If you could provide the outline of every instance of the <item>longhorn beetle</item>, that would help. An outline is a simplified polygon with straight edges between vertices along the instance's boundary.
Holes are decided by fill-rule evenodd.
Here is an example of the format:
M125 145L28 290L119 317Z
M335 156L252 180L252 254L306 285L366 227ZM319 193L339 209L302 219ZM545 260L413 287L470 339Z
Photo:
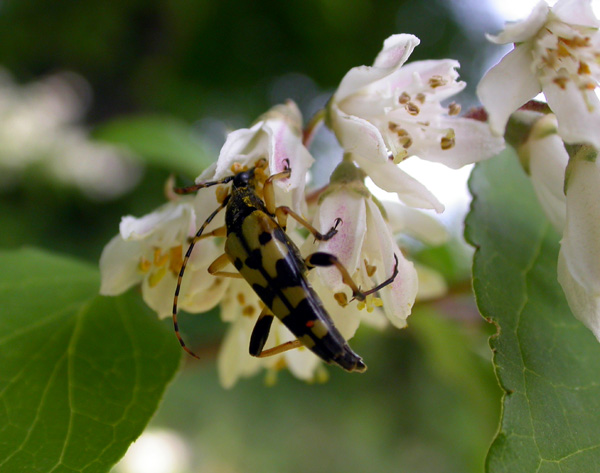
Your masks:
M265 305L250 336L249 351L252 356L261 357L275 355L296 347L305 346L326 362L336 364L348 371L364 372L366 367L362 360L349 346L334 324L316 293L305 276L309 270L317 266L335 266L340 271L344 283L352 289L354 299L361 300L392 282L398 274L398 261L397 256L393 273L388 279L365 293L355 284L347 270L334 255L322 252L313 253L304 260L298 248L285 232L287 217L291 216L310 231L317 240L328 240L336 234L341 219L337 219L328 233L322 234L287 206L275 207L273 181L290 177L289 161L285 170L266 178L264 173L267 163L265 159L259 159L254 167L216 181L212 181L175 189L178 194L191 193L203 188L232 182L231 191L223 198L219 207L210 214L191 241L180 270L174 297L172 314L175 333L183 349L194 357L199 358L185 344L180 334L177 319L177 302L185 269L195 244L202 238L210 236L226 236L225 253L219 257L209 266L208 271L215 276L243 278L248 282ZM297 339L263 351L274 316L278 317ZM203 235L204 230L222 208L226 208L225 225ZM238 272L221 271L231 262ZM261 183L263 198L259 195Z

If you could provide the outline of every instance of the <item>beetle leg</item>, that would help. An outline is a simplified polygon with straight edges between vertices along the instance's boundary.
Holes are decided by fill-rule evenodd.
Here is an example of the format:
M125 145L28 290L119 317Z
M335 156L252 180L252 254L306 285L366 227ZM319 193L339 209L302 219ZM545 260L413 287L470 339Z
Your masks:
M285 170L276 174L274 174L267 178L263 186L263 198L267 209L270 214L274 215L276 210L276 206L274 192L273 181L279 179L289 178L291 174L291 170L289 168Z
M263 348L267 340L273 320L274 316L266 306L260 314L255 325L250 338L249 352L251 356L259 357L263 352Z
M208 233L202 235L197 239L199 240L211 237L226 237L227 235L227 230L226 226L221 226ZM189 242L191 243L193 240L193 238L190 238Z
M259 358L262 358L276 355L296 348L302 347L304 345L300 341L296 339L297 340L292 340L279 345L269 349L262 351L259 355L255 355Z
M328 253L320 252L316 252L309 255L305 260L306 264L309 269L318 266L322 267L335 266L341 274L343 283L350 287L353 298L363 302L367 296L376 292L386 286L392 283L398 274L398 257L394 254L395 264L393 274L387 279L373 288L367 291L362 291L356 284L346 269L336 256Z
M229 194L216 210L212 212L199 229L190 244L183 260L178 277L173 302L172 316L174 329L176 336L178 339L180 344L185 351L196 358L200 358L195 353L186 346L179 331L177 316L177 311L178 299L181 287L182 279L190 256L195 245L201 238L205 228L209 225L216 215L224 208L225 208L230 198Z
M325 241L333 237L337 232L337 228L342 222L342 218L336 218L333 225L326 234L321 233L313 226L303 218L287 206L281 206L276 208L275 214L279 225L285 230L287 221L288 214L307 229L313 235L316 240Z
M268 338L274 316L266 306L259 316L250 338L249 353L253 356L261 358L273 356L304 345L298 340L292 340L266 350L262 350Z
M231 261L226 253L224 253L217 258L212 262L208 268L208 271L211 275L216 276L235 278L244 278L239 272L220 271L232 262Z

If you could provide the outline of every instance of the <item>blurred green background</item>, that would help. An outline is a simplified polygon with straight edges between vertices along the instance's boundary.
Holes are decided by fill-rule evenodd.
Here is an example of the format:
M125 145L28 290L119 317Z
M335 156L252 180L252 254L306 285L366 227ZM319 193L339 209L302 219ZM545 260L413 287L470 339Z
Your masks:
M25 167L0 188L1 247L33 245L78 256L96 265L103 246L117 231L122 214L142 215L163 202L163 184L171 172L190 179L216 156L228 130L247 126L269 107L290 97L298 103L306 118L323 106L348 68L371 63L386 37L400 32L417 34L422 41L410 60L451 57L461 60L461 77L471 85L458 99L464 108L474 103L473 88L483 71L489 51L482 33L497 30L501 24L484 2L328 0L256 1L112 0L0 0L0 63L18 84L30 84L66 70L78 75L75 83L81 103L87 103L85 114L69 122L95 139L130 145L145 168L131 191L113 198L90 198L81 188L53 178L42 165ZM493 331L478 315L472 299L469 280L469 255L460 245L422 250L418 257L447 275L451 291L443 300L416 307L407 330L379 332L363 329L352 345L370 365L365 375L349 375L332 367L327 384L307 385L282 372L275 387L266 388L262 377L240 381L232 391L222 391L216 377L214 356L224 329L216 314L182 319L187 339L204 355L202 363L187 360L152 424L153 429L167 428L179 433L192 454L182 472L271 472L390 471L423 473L480 472L498 422L500 392L493 375L486 339ZM0 142L0 173L7 172L6 156L11 154Z

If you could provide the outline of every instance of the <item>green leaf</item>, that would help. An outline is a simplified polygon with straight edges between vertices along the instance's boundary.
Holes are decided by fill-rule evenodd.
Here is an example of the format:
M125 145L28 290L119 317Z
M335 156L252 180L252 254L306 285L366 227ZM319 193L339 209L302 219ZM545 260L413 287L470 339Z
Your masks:
M104 124L95 130L93 136L97 139L124 146L140 156L151 165L159 167L171 172L181 172L193 178L215 161L216 157L211 156L191 126L184 122L171 117L155 116L141 116L135 117L119 118Z
M98 297L99 278L97 271L82 263L35 250L0 251L0 422L0 472L106 472L126 451L130 443L138 437L156 409L166 386L178 367L180 351L171 334L142 303L139 298L131 294L115 298Z
M488 454L487 471L491 473L549 472L576 473L600 471L600 345L588 329L572 316L556 277L556 264L560 238L545 218L529 181L512 153L506 152L501 156L477 165L470 180L470 188L474 198L471 211L467 219L466 238L477 248L473 265L474 288L480 312L498 326L498 334L489 341L493 351L496 374L505 393L500 428Z

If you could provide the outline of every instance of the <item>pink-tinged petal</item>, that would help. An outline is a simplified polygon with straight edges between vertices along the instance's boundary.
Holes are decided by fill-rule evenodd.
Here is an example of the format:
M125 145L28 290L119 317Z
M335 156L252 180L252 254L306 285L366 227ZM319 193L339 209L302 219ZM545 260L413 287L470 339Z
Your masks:
M529 100L537 95L541 90L539 83L531 69L532 59L531 50L528 44L521 44L508 54L495 66L490 69L482 79L477 88L477 95L488 113L490 127L495 135L503 135L506 124L511 114Z
M220 383L226 389L233 387L239 378L244 377L248 377L259 371L261 367L261 360L257 358L250 356L248 352L248 345L251 333L255 322L255 318L245 317L240 317L236 322L232 323L227 332L220 348L217 358L217 366Z
M406 320L411 313L418 291L418 277L415 269L413 263L405 259L399 250L396 254L399 262L398 265L399 274L390 285L380 291L380 295L383 302L383 308L386 315L392 324L398 328L402 328L406 326Z
M342 189L334 192L325 198L321 203L318 210L318 215L315 220L315 225L320 232L325 233L333 226L338 217L343 221L338 227L336 234L331 239L319 243L318 251L335 255L351 274L359 267L361 252L365 235L366 223L366 216L365 201L362 196L354 192ZM343 291L346 287L343 283L339 272L335 267L329 268L318 268L317 272L333 293Z
M444 207L439 201L425 186L405 172L392 162L388 160L382 163L373 163L363 159L357 155L353 157L357 163L373 181L377 186L386 191L396 193L401 201L408 205L419 208L433 209L438 213L444 212Z
M543 90L549 105L558 119L558 133L566 143L589 143L600 150L600 101L593 90L581 91L573 81L566 81L564 90L553 82L543 86Z
M393 274L396 262L394 255L398 258L398 274L392 282L380 291L380 296L383 302L383 308L384 312L392 324L399 328L405 327L407 318L410 314L415 301L418 290L418 278L413 263L407 260L397 246L378 208L374 203L368 201L367 226L369 233L375 232L378 241L381 261L376 272L378 282L382 282Z
M383 201L382 203L386 211L390 227L393 234L402 233L434 246L440 245L444 243L448 240L448 233L445 226L437 219L431 215L424 212L402 204L390 201Z
M142 281L143 275L139 269L140 259L143 249L140 242L130 241L124 241L120 235L116 235L105 247L101 255L99 265L101 277L101 281L100 294L110 296L121 294L134 285Z
M385 40L382 51L378 54L373 67L364 66L356 67L350 70L343 78L333 98L332 103L339 102L370 84L382 79L403 65L414 49L421 42L418 38L412 35L406 34L394 35Z
M569 156L564 147L562 139L555 133L551 133L552 129L556 130L556 118L552 115L548 115L535 123L525 148L529 158L529 169L533 186L537 196L547 216L555 228L562 233L565 227L566 219L566 200L564 188L565 171L569 160ZM544 134L538 137L539 132Z
M541 0L534 8L527 19L515 22L507 23L504 30L499 34L495 36L487 35L488 39L493 42L498 44L513 43L521 43L531 38L543 27L547 20L550 8L546 2Z
M331 112L332 128L341 145L346 152L359 155L366 159L377 162L386 161L388 158L388 150L380 131L375 125L364 119L353 115L349 115L343 112L334 105L331 105Z
M481 161L495 156L501 152L505 147L504 139L500 136L493 136L487 124L476 120L471 119L445 116L440 118L436 125L442 130L453 130L455 135L453 146L447 149L442 149L441 142L444 133L440 133L438 139L428 139L417 142L410 148L410 152L422 159L443 164L453 169L458 169L466 165Z
M600 341L600 297L592 293L585 288L573 277L565 260L565 256L561 250L558 260L558 280L562 287L571 310L574 316L590 329L596 338Z
M569 24L595 28L600 27L600 23L596 17L592 8L590 0L560 0L552 7L552 14L562 21Z
M561 249L570 273L580 286L594 296L600 296L600 217L600 169L596 162L577 160L571 165L567 185L567 217L566 226L561 243Z
M277 186L291 194L291 206L297 212L303 211L304 192L307 174L314 161L312 156L303 144L299 124L295 122L290 122L289 115L295 116L300 114L295 104L290 101L284 106L280 106L287 114L278 114L279 119L272 119L267 121L264 128L269 137L269 144L268 155L270 174L272 175L285 171L289 166L292 175L287 179L279 179L275 181Z

